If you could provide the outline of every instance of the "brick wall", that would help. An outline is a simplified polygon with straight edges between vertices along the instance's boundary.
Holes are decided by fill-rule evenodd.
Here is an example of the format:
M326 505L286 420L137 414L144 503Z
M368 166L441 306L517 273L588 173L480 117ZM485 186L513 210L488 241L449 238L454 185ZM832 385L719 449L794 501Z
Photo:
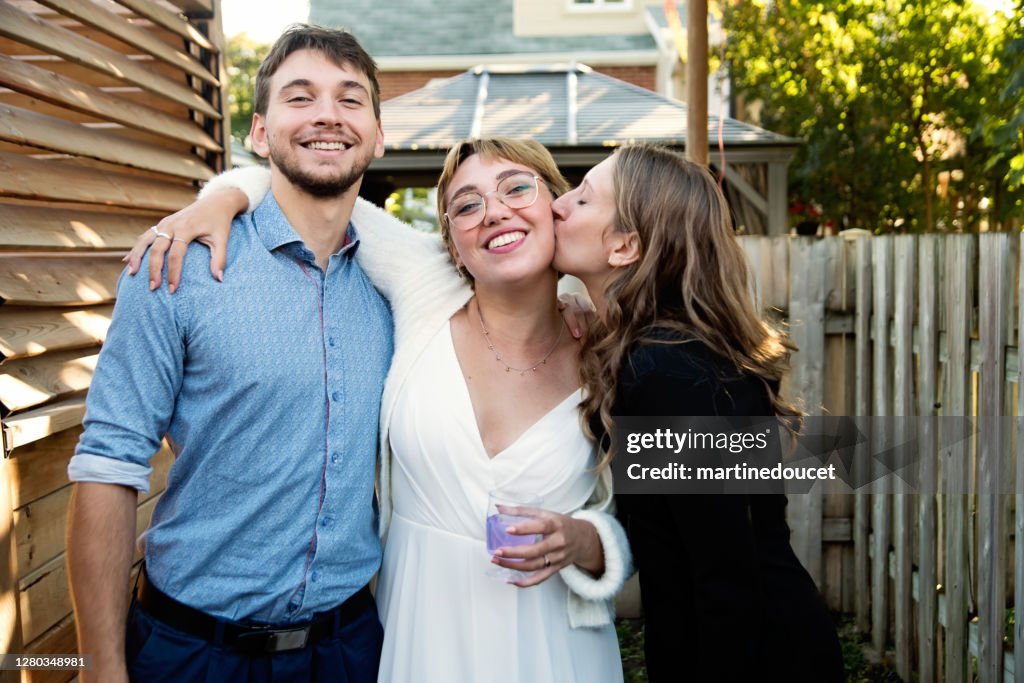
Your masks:
M454 71L413 71L391 72L381 72L378 77L382 101L396 97L422 87L435 78L446 78L458 75L464 71L458 70Z
M601 67L595 67L595 71L638 86L653 92L656 92L656 78L654 66L624 66L620 67L612 66L603 66Z
M462 70L449 71L440 70L436 71L412 71L380 72L379 77L382 101L396 97L422 87L435 78L446 78L462 74ZM596 71L633 84L651 91L655 91L655 68L651 66L633 66L623 67L610 66L606 67L595 67Z

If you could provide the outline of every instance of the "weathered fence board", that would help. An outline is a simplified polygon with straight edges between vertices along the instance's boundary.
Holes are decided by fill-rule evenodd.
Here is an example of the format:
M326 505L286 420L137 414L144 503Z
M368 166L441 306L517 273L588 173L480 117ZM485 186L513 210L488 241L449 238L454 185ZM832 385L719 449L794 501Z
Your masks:
M20 252L15 254L0 254L0 296L7 304L30 305L55 305L76 306L109 303L115 299L117 281L124 268L122 253L78 253L43 255Z
M856 358L855 415L865 416L871 414L871 373L863 370L871 367L871 304L873 299L872 264L872 246L870 240L861 237L856 244L857 255L856 278L855 350ZM871 631L871 607L869 539L871 499L868 493L859 491L855 495L854 530L856 602L856 619L859 630L865 634ZM857 451L857 457L862 457L870 447L870 432L866 441Z
M23 109L6 105L0 105L0 139L15 143L98 160L130 167L196 180L205 180L213 176L213 172L197 158L191 155L177 154L152 144L130 141L111 131L87 127Z
M798 350L789 388L790 394L803 402L805 411L811 414L821 414L823 401L825 320L825 266L829 243L803 238L790 242L790 263L792 267L789 308L791 319L790 335ZM794 550L817 584L822 584L823 572L821 561L823 506L821 485L817 485L805 495L791 497L789 513Z
M84 65L145 89L151 93L172 99L211 118L220 119L222 115L197 93L187 87L160 74L156 69L148 68L107 47L98 44L73 32L55 25L5 3L0 3L0 34L25 43L45 52L52 53L71 61Z
M979 555L987 560L979 563L979 680L983 683L998 683L1002 682L1005 593L1005 521L1002 497L999 492L1007 472L1004 466L1002 430L993 422L993 428L981 428L979 435L978 489L979 527ZM1004 392L1007 302L1012 297L1009 234L991 234L980 236L979 263L979 289L985 294L979 298L980 317L981 363L978 412L980 416L997 416L1003 414L1002 398Z
M143 17L193 43L204 49L214 52L219 52L219 48L193 26L178 15L149 0L116 0L119 4L131 10L136 14Z
M78 161L56 161L30 158L19 154L0 153L0 196L88 203L173 212L194 201L195 191L194 187L145 178L111 170L100 170Z
M974 289L972 273L975 245L970 235L951 235L947 244L945 280L947 338L946 389L943 412L947 415L971 415L971 380L969 366L969 344L971 336L971 315ZM944 672L947 680L966 680L968 673L967 642L967 619L969 600L968 528L970 521L967 496L955 494L946 497L945 555L946 559L944 587L946 608L948 615L945 632L945 661ZM965 443L959 442L946 448L943 471L951 492L968 480L970 453Z
M1016 619L1013 630L1014 640L1013 661L1015 673L1020 672L1024 677L1024 618L1020 618L1024 613L1024 430L1018 429L1015 434L1016 440L1014 453L1016 457L1015 488L1014 555L1014 606ZM1016 340L1018 351L1024 338L1024 232L1018 238L1018 252L1019 260L1018 274L1017 319L1018 324ZM1024 408L1024 363L1018 362L1016 377L1016 415L1020 416ZM1017 419L1018 427L1022 421Z
M894 278L895 296L893 326L893 416L910 416L914 414L914 384L913 331L916 289L916 237L907 235L894 237ZM894 528L895 566L893 598L895 610L894 642L897 672L905 680L911 679L913 652L912 611L912 551L915 526L912 522L911 495L898 493L892 497Z
M204 131L193 123L179 116L172 116L161 111L117 96L97 87L80 82L22 60L17 60L0 54L0 84L22 93L36 97L56 105L159 135L170 137L213 151L222 151L221 146Z
M86 349L61 352L7 362L0 366L0 402L8 411L16 411L37 406L51 400L64 398L88 388L98 357L97 349Z
M33 442L41 440L82 423L85 412L85 397L78 396L58 402L48 404L33 410L29 410L10 416L3 420L3 443L4 455L8 455L13 450Z
M84 309L66 310L43 308L3 306L0 310L0 355L7 360L36 356L51 352L98 345L103 341L110 323L113 309L113 305L104 305Z
M937 237L929 235L918 239L918 298L918 336L919 362L917 415L932 416L936 414L938 347L938 282L942 260L941 245ZM918 497L918 563L919 569L918 620L918 670L921 681L936 680L936 664L938 620L938 597L935 588L938 582L937 523L937 507L935 494L928 493ZM920 434L922 454L919 481L923 491L935 491L938 479L937 462L935 457L938 447L934 424L926 421Z
M104 211L74 207L56 207L0 202L0 240L9 247L23 249L82 250L129 250L138 236L156 222L162 214L142 214L138 212L118 212L111 209Z
M874 239L872 243L873 288L872 321L872 415L887 416L892 414L892 386L889 378L891 363L890 332L891 309L893 298L893 243L891 237ZM873 646L878 653L885 653L889 633L889 587L888 574L889 548L892 541L892 530L890 524L892 501L887 480L879 478L872 487L872 567L871 571L872 611L871 633ZM876 463L876 475L884 474Z
M75 623L72 614L68 615L26 648L26 654L77 653L77 644ZM76 680L77 671L41 670L23 672L22 683L63 683L67 681Z
M35 0L40 4L51 8L86 25L91 26L143 51L215 87L219 86L218 80L192 56L174 48L157 38L151 33L128 22L123 18L92 3L68 0Z

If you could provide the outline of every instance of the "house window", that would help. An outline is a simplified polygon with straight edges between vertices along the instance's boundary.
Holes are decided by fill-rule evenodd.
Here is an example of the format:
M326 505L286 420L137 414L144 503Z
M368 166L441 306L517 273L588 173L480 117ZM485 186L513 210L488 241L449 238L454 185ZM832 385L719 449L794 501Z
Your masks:
M568 0L569 9L593 9L597 10L602 9L616 10L631 9L632 4L632 0Z

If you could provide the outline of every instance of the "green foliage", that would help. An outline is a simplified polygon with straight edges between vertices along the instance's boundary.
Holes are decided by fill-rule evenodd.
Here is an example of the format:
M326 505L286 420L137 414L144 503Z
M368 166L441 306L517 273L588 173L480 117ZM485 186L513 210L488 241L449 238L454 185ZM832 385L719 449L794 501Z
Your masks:
M1001 90L975 131L975 136L981 138L993 149L994 153L988 164L989 168L1005 170L1004 179L1009 189L1015 190L1024 185L1024 0L1019 5L1015 21L1010 27L1009 32L1016 37L1007 41L1000 60L1005 65Z
M439 231L436 215L435 192L434 188L405 188L392 193L385 202L385 209L392 215L425 232Z
M259 66L270 49L270 45L256 42L243 33L231 37L227 40L226 59L229 82L228 87L232 137L240 143L244 143L249 133L253 114L255 78Z
M1024 25L1024 11L1019 6L1012 19L979 6L973 1L929 0L907 3L890 0L838 0L828 3L808 3L795 0L756 0L728 4L723 15L728 39L726 49L736 94L747 103L761 102L760 122L764 127L806 140L791 170L791 194L802 203L821 206L824 218L842 227L905 231L978 229L988 208L990 219L1005 226L1012 220L1020 221L1022 191L1007 173L1020 150L1021 89L1024 84L1024 67L1011 24Z
M625 683L647 683L648 679L645 666L644 645L644 627L642 619L628 619L622 618L615 621L619 643Z

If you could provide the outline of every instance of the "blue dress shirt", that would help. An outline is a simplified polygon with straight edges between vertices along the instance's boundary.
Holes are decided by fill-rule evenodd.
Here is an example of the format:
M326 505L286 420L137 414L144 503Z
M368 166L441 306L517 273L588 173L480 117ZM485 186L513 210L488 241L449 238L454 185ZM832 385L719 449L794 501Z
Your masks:
M181 289L171 296L165 284L151 294L146 277L121 277L115 311L88 396L84 432L68 470L72 480L112 483L148 490L149 460L166 434L178 456L143 539L148 574L159 589L190 606L229 620L280 623L300 621L339 604L367 583L377 570L381 556L373 498L381 392L393 350L391 310L352 257L359 244L351 224L348 244L331 256L325 273L284 216L270 193L255 212L235 219L228 247L228 276L222 284L210 277L207 251L194 244L186 253Z

